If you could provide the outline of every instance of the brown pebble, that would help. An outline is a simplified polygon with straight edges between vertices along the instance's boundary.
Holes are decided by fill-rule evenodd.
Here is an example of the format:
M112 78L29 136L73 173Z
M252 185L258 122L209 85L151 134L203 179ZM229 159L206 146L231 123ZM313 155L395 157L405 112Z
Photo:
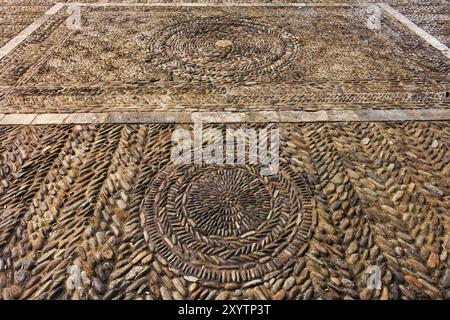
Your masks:
M18 299L20 296L22 292L22 290L18 285L14 285L7 289L5 289L5 291L7 290L8 294L11 299Z
M109 247L105 246L101 248L101 254L105 259L110 260L114 257L114 253Z
M380 300L389 300L389 291L387 287L383 287L380 298Z
M0 289L5 287L7 283L7 279L6 274L2 273L0 273Z
M286 291L282 290L278 291L272 298L274 300L283 300L286 296Z
M427 262L427 266L431 268L436 268L439 264L439 256L435 253L431 253L429 257Z
M406 278L404 279L418 288L422 288L422 284L420 282L419 283L417 278L411 275L407 275L403 278Z

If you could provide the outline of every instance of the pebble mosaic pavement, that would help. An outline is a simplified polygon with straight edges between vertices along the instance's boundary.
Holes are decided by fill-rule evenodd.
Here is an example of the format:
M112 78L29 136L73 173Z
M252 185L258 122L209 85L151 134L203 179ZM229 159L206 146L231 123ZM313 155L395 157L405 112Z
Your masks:
M46 113L150 111L272 111L354 109L405 109L448 108L450 100L449 91L450 65L446 57L410 32L394 18L384 13L381 30L372 33L366 26L363 8L331 6L303 8L277 7L216 7L86 6L81 9L83 27L80 31L67 28L66 21L68 13L61 9L0 62L0 106L3 113ZM229 46L215 45L224 37L228 37Z
M449 59L408 31L395 18L383 16L383 29L376 33L364 27L364 21L354 7L269 8L255 7L188 8L100 7L82 7L84 30L71 32L64 24L66 14L59 11L13 51L0 60L0 114L24 119L61 113L74 118L91 113L157 112L146 122L27 125L0 125L0 299L450 299L450 127L448 119L437 121L375 121L328 118L322 121L254 121L250 123L207 124L219 130L277 127L280 133L279 173L262 177L258 165L174 165L170 159L172 133L178 128L192 129L191 121L171 121L166 112L216 111L241 112L295 112L351 110L358 114L367 110L447 112L449 104ZM388 1L395 8L448 46L449 2ZM54 5L54 1L0 1L1 46ZM368 266L381 267L382 289L367 289ZM74 267L81 271L81 284L75 288L68 285ZM312 23L320 15L321 23Z

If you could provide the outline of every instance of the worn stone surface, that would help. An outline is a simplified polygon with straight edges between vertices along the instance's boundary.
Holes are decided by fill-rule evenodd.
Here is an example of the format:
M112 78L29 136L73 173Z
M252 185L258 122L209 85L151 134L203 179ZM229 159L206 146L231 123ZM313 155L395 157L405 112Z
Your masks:
M19 0L15 1L7 0L0 0L0 14L1 18L0 23L0 48L4 45L46 11L53 5L53 2L49 0Z
M3 58L0 67L0 81L3 87L0 93L0 106L3 113L52 113L130 111L227 111L239 106L240 111L251 111L383 108L449 108L449 62L443 55L413 34L391 16L383 14L381 30L370 30L366 24L366 8L358 6L330 6L296 7L231 7L129 6L81 7L82 25L80 31L67 28L67 11L63 8L56 13L16 49Z
M449 151L450 127L448 122L401 122L363 123L280 124L280 169L276 175L261 177L259 165L194 165L174 166L170 160L171 134L178 125L1 126L0 157L0 262L0 290L4 299L105 298L223 299L228 298L306 299L329 298L379 299L444 298L449 286L448 246L449 220ZM382 289L378 295L366 288L367 270L370 264L381 268ZM74 287L67 284L74 276L73 266L78 266L82 282Z
M278 7L204 7L82 6L82 30L67 29L65 9L57 12L0 61L0 299L444 299L450 297L449 230L450 125L448 121L399 121L399 109L436 111L449 108L449 60L389 16L383 16L381 31L368 30L363 7L331 5L350 1L321 1L329 6L296 8ZM170 157L174 129L190 129L191 111L226 111L243 123L235 123L219 113L215 121L228 124L207 125L224 133L229 129L280 129L279 171L270 176L261 175L262 164L243 164L175 165ZM390 0L391 5L441 41L448 44L448 1ZM57 1L49 0L0 0L0 46L7 42ZM370 266L380 267L381 290L368 289ZM289 123L298 110L317 111L305 123ZM245 124L246 112L265 115L253 124ZM366 113L376 122L332 122L357 119ZM282 119L272 119L273 111L284 111ZM81 125L54 125L78 120ZM175 118L166 111L184 112ZM98 124L108 118L115 124ZM383 115L374 110L390 110Z
M438 37L441 41L450 45L448 18L450 11L450 5L448 1L442 0L422 1L424 0L387 0L382 2L390 3L396 9L406 16L425 30ZM0 47L16 35L40 15L42 14L58 1L54 0L0 0L0 11L3 18L0 23ZM354 0L309 0L301 1L279 0L274 1L268 0L258 0L246 1L228 0L222 2L231 3L247 3L251 2L256 3L260 2L269 3L288 3L292 2L309 3L351 3L356 4L365 2ZM151 0L139 1L139 3L166 2L174 3L193 2L177 0L173 1ZM137 1L115 0L110 0L109 3L132 3ZM82 0L76 2L81 3L90 2L88 3L105 2L96 0ZM220 3L223 1L218 1L202 0L203 3ZM366 3L376 2L380 1L366 1Z

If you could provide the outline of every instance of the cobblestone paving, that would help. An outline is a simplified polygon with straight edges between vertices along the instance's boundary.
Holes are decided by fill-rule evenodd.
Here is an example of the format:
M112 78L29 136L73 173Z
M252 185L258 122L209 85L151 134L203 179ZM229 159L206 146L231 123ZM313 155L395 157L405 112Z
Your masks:
M39 114L49 122L65 113L72 118L101 111L106 120L129 111L157 112L151 119L167 123L55 125L0 125L0 299L450 299L450 148L449 121L313 122L298 123L208 124L225 135L227 129L280 129L279 171L271 176L261 175L262 164L175 165L170 157L175 129L193 129L189 123L168 124L163 112L222 111L259 112L262 120L265 111L321 111L331 112L376 110L445 111L449 105L449 60L389 15L384 15L380 32L367 29L363 11L357 7L263 8L114 7L82 7L82 30L67 29L65 9L58 12L15 49L0 60L0 121L9 116L27 123ZM448 1L432 1L386 1L448 46ZM0 0L0 45L6 43L56 2L52 0ZM371 265L381 268L381 288L368 289ZM328 4L350 1L322 1Z
M417 38L392 17L384 16L382 30L375 32L368 29L364 17L364 10L358 7L314 7L297 9L278 7L246 7L245 11L237 7L166 7L122 6L96 7L88 6L81 9L83 27L80 31L67 28L67 11L61 10L54 15L16 49L2 60L0 66L0 80L3 85L0 95L0 105L4 113L134 111L213 111L235 109L237 105L241 111L296 110L386 108L447 108L449 104L449 62L442 53Z
M261 176L257 165L208 166L200 165L173 166L169 160L172 125L3 126L1 143L0 236L0 290L5 298L114 298L213 299L236 298L276 299L345 298L380 299L449 298L450 277L449 260L449 147L450 127L448 122L386 122L382 123L335 123L295 125L279 125L281 142L279 174L268 177ZM383 287L379 290L366 289L366 271L369 265L381 266ZM71 290L67 283L74 265L81 270L82 284ZM204 219L215 213L217 219Z
M41 0L0 0L0 47L4 45L42 14L51 7L53 1Z
M435 36L448 46L450 46L450 2L446 0L420 1L404 1L389 1L394 7L405 15L415 23L423 28L428 32Z
M449 16L450 12L450 3L446 0L386 0L382 2L389 3L417 24L432 34L438 37L445 43L450 44ZM2 18L0 21L0 47L8 41L17 34L35 19L58 1L54 0L0 0L0 11ZM287 0L275 1L241 0L217 1L205 0L201 2L219 3L224 2L231 3L235 2L240 3L256 3L260 2L275 3L305 2L306 3L364 3L364 1L341 0L291 1ZM163 2L172 3L193 2L191 1L183 1L151 0L145 1L123 0L111 0L107 2L118 3L140 3ZM90 3L103 2L96 0L82 0L75 2L82 3ZM369 2L380 2L378 1L366 1Z

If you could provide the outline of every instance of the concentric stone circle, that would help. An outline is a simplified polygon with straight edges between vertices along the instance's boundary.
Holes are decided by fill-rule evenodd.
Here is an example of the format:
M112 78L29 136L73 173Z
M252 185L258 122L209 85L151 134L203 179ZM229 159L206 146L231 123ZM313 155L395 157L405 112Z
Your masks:
M253 79L259 75L269 73L279 73L288 65L298 53L299 47L299 41L287 31L278 27L261 23L248 19L231 16L214 16L216 17L196 18L165 27L148 37L147 45L149 50L149 60L160 67L182 77L194 80L205 81L233 81Z
M198 232L206 236L212 235L223 236L241 236L257 227L263 223L270 213L269 210L270 206L269 201L270 190L266 189L263 181L256 176L249 173L248 171L240 169L234 170L229 168L220 170L205 170L201 171L193 177L192 183L186 191L187 198L185 207L193 227L197 228ZM246 185L246 188L241 188L242 183Z
M283 268L291 260L295 260L296 255L307 241L312 222L312 206L310 193L303 179L288 169L269 177L260 175L260 168L256 165L193 165L175 166L169 165L157 174L147 190L141 213L141 219L146 239L156 260L169 270L176 270L180 274L220 285L231 282L243 283L258 279L266 279Z

